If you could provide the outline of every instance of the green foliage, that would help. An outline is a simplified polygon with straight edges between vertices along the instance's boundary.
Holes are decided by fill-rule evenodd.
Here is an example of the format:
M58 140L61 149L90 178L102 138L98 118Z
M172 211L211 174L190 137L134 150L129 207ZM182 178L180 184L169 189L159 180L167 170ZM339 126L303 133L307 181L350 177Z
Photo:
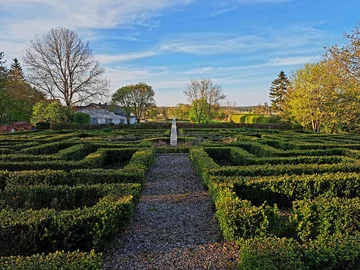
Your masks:
M350 269L359 269L360 257L360 235L346 235L339 234L332 236L320 237L300 245L293 239L271 237L250 239L238 242L241 246L239 269L243 270L284 269L305 269L311 270L326 269L328 270L333 269L341 270Z
M244 270L303 270L308 269L305 265L304 261L302 261L303 253L301 246L293 239L270 237L265 238L255 238L240 242L241 247L239 269Z
M256 124L274 124L281 123L280 118L281 117L275 116L266 116L262 115L246 114L233 114L231 117L231 121L235 123L239 123Z
M189 118L192 122L200 124L201 123L206 123L210 120L209 119L206 114L208 109L209 104L207 102L205 98L201 99L198 99L193 101L191 105L191 108L189 114Z
M347 199L345 198L334 198L320 197L314 200L301 200L293 202L293 207L291 219L295 226L299 237L303 240L314 239L319 235L348 234L352 234L359 231L360 227L360 198Z
M252 206L250 202L246 200L240 200L238 196L233 192L231 188L219 188L215 201L216 215L220 228L225 239L232 240L242 238L251 238L257 236L263 236L268 235L272 232L275 231L279 221L279 211L276 206L271 207L265 204L258 207Z
M26 186L17 186L13 185L7 186L5 190L0 195L0 209L6 209L10 208L15 209L28 209L39 210L43 208L52 208L58 210L70 210L85 207L90 207L96 204L99 199L115 191L119 195L131 195L139 193L141 188L139 184L107 184L68 186L52 186L45 184L46 185Z
M68 122L70 118L71 108L62 106L59 102L55 101L51 101L51 102L42 100L38 102L34 105L33 110L31 121L31 123L35 124L39 122L47 122L52 124L64 122Z
M39 252L52 252L58 250L62 250L71 251L79 249L86 251L93 249L102 250L108 240L122 228L129 220L132 215L134 200L139 193L127 196L119 196L119 191L113 190L111 194L100 199L99 202L92 207L70 210L56 211L52 209L31 210L4 210L0 211L0 237L4 240L0 242L0 256L21 255L27 255Z
M20 256L0 257L0 268L4 270L100 270L102 267L101 253L95 253L93 250L89 252L82 252L78 251L70 252L58 251L46 255L44 254L36 254L28 257L24 256Z
M223 176L266 176L288 174L308 174L323 173L330 172L328 173L339 172L360 172L360 169L358 163L342 163L338 164L302 164L296 165L290 164L273 165L269 164L261 165L250 165L242 167L240 166L230 166L212 169L209 173L212 175Z
M240 198L250 200L253 204L260 205L265 201L269 204L273 204L275 203L281 207L290 207L292 201L304 199L304 198L311 199L315 198L321 195L325 195L328 197L334 197L351 198L360 197L360 177L358 173L331 173L307 175L291 175L275 176L247 178L237 177L229 177L225 178L221 177L211 177L212 181L221 182L230 182L234 184L236 192Z
M353 235L343 234L338 234L331 236L322 236L320 235L317 239L310 241L305 250L305 258L308 266L310 270L327 269L359 269L360 261L360 234L356 233L358 234Z
M72 120L72 122L79 124L84 124L82 125L89 124L90 124L90 115L85 113L80 112L76 112L76 113L71 114L71 116L70 116Z
M138 123L141 117L145 114L146 108L150 107L155 104L154 97L155 93L152 87L143 82L139 82L138 84L125 86L117 90L114 94L112 98L112 102L121 106L125 112L128 119L130 117L130 113L134 113Z
M206 152L203 148L194 148L190 150L190 158L195 168L195 169L200 176L204 185L208 186L209 182L207 181L209 181L208 176L209 178L208 171L211 169L215 168L219 168L219 164L218 166L213 160Z
M36 155L45 154L43 155L53 154L57 152L62 149L67 148L75 144L74 142L66 141L60 141L58 142L52 142L35 146L33 147L29 147L21 150L20 152L26 154L31 154Z

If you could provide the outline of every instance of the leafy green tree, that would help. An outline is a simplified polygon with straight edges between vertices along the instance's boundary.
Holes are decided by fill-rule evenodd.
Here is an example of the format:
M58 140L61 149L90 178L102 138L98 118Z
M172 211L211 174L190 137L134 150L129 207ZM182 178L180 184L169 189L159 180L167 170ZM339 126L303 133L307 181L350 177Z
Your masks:
M281 71L276 79L272 81L269 95L270 97L271 105L273 109L280 112L283 111L284 101L285 103L285 97L287 93L290 82L289 80L283 71Z
M29 121L31 117L32 113L32 107L39 101L44 99L44 95L39 91L26 82L23 78L19 77L13 77L9 76L9 78L5 84L5 92L7 96L8 108L8 112L10 121Z
M70 118L71 110L69 107L63 106L58 102L56 101L51 101L41 100L35 104L33 108L33 112L31 120L31 123L34 124L41 122L47 122L51 124L61 123L66 122L68 122Z
M184 104L180 103L176 105L175 110L175 117L180 120L185 120L189 119L189 117L191 106L188 104Z
M113 103L120 106L124 111L128 118L130 115L130 113L134 113L138 123L143 115L147 108L154 106L155 102L154 97L155 93L152 87L143 82L133 85L129 85L122 87L115 92L112 98Z
M333 126L332 131L334 127L340 119L341 112L340 108L342 103L337 86L338 84L336 76L330 72L329 67L324 61L317 64L308 64L304 66L304 68L298 70L293 74L291 83L284 108L286 108L295 121L299 123L304 127L310 126L312 130L319 133L323 129L330 126Z
M124 86L120 88L113 94L112 99L112 104L120 106L124 112L128 123L129 123L130 117L134 110L132 95L132 89L131 85L127 85L129 86Z
M200 124L200 123L204 123L208 122L207 112L209 104L208 104L206 99L204 98L200 99L198 99L193 101L191 105L191 109L189 113L189 117L192 122Z

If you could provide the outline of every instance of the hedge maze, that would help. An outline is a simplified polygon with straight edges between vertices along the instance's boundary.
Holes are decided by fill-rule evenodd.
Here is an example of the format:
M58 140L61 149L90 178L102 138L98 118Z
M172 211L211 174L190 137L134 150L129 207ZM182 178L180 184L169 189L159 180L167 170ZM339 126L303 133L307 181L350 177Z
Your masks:
M239 269L360 269L360 184L359 135L324 135L300 133L287 131L258 132L250 131L224 137L220 140L208 140L201 145L190 150L190 157L203 182L208 188L216 208L216 216L225 239L239 241L241 248Z
M0 135L0 269L101 269L101 253L110 239L128 224L141 191L142 182L146 172L152 163L155 152L150 143L145 141L112 141L106 132L87 133L69 132L64 134L46 131L20 134Z
M102 269L101 253L110 241L129 221L141 192L141 188L147 171L152 164L155 153L172 152L188 152L192 162L202 181L209 191L216 210L216 216L224 239L238 241L241 247L239 269L360 269L360 135L323 135L289 131L236 128L191 128L179 129L179 147L169 147L169 133L167 129L143 129L68 131L45 131L0 135L0 269Z

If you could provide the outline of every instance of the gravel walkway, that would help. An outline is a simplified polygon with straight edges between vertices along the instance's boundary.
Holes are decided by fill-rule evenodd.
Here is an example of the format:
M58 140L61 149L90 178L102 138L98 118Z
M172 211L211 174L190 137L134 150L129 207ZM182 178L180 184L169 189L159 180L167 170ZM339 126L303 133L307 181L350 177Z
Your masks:
M119 239L115 239L104 255L104 269L231 269L235 269L237 264L239 250L235 243L223 241L214 216L214 212L210 197L192 167L188 154L164 154L155 156L155 161L146 178L142 195L136 209L130 226L121 234Z

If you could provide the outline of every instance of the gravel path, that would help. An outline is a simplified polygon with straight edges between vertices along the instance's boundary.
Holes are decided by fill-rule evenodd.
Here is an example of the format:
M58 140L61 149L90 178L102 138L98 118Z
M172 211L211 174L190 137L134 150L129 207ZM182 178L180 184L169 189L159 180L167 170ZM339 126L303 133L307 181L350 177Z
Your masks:
M104 269L235 269L237 264L239 250L235 243L223 241L214 216L214 212L210 197L192 167L188 154L164 154L155 156L155 161L146 178L142 195L136 209L130 226L121 234L119 238L114 240L104 255Z

